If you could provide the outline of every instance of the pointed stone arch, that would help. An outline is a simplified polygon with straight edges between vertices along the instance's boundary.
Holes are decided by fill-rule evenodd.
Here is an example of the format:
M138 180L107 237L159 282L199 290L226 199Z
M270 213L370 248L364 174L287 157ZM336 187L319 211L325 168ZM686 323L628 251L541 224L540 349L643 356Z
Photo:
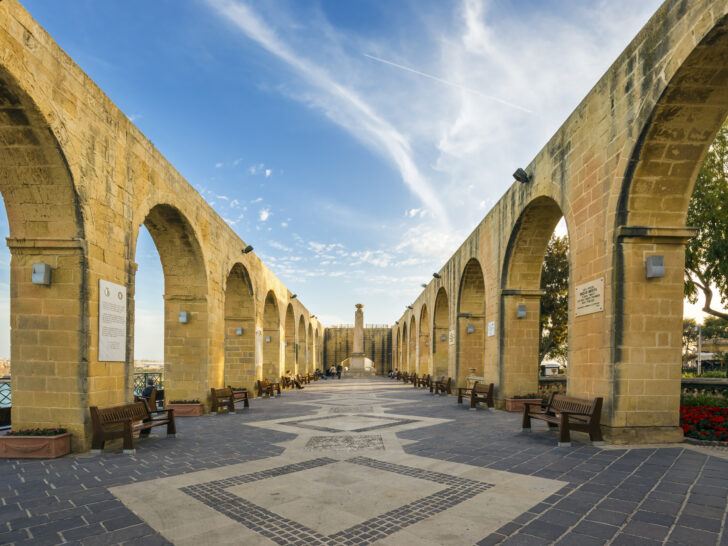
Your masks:
M311 373L317 368L318 364L315 357L314 331L311 323L309 322L308 326L308 330L306 350L306 369L307 373Z
M263 310L263 349L262 378L272 381L279 381L281 374L281 348L280 315L277 298L272 290L267 293Z
M284 324L284 357L283 374L290 370L295 373L296 362L295 347L295 318L292 304L289 303L286 309Z
M408 330L406 319L402 329L402 345L400 353L401 355L400 367L400 371L403 372L408 369L409 356L408 355L408 343L409 345Z
M114 391L108 386L124 384L130 363L117 363L107 368L109 380L90 380L89 362L96 357L94 347L81 339L92 329L88 297L98 298L98 286L89 286L88 257L85 250L84 208L78 195L63 145L39 107L4 66L0 66L0 185L9 226L8 246L11 253L10 272L10 331L12 411L13 428L54 427L61 423L73 433L74 450L81 446L89 429L87 409L89 402L110 395L112 399L124 402L124 392ZM30 283L33 263L46 263L52 267L51 285L39 288ZM63 407L41 410L39 400L62 400ZM120 285L124 279L115 279Z
M307 360L306 356L307 350L307 331L304 316L300 314L299 318L297 332L297 337L295 349L296 353L296 373L300 373L304 374L307 373Z
M417 324L413 313L409 321L408 357L407 371L411 374L416 371L417 365Z
M252 393L256 377L255 360L255 326L256 322L254 290L247 270L241 263L235 263L228 276L225 287L225 315L224 386L246 387Z
M477 259L471 257L463 270L460 280L457 309L457 333L458 337L456 365L456 376L458 386L465 386L467 375L484 377L485 351L485 285L482 267Z
M431 373L431 359L430 344L431 346L429 320L427 305L423 304L420 311L419 328L419 364L417 372L420 375Z
M563 214L559 205L550 197L541 196L534 199L524 208L511 234L505 256L503 271L501 326L501 363L499 371L499 398L538 391L538 366L540 299L543 293L540 287L543 263L549 241ZM519 307L525 310L525 316L519 317Z
M150 209L143 222L153 240L161 261L164 278L164 331L165 393L169 399L196 399L207 400L211 381L217 371L208 365L209 323L207 300L207 279L205 261L199 240L191 223L179 209L169 204L157 204ZM187 322L180 320L180 312L186 313Z
M449 375L449 343L450 321L449 300L446 289L442 287L438 290L435 301L433 324L433 354L432 358L433 374L436 376Z

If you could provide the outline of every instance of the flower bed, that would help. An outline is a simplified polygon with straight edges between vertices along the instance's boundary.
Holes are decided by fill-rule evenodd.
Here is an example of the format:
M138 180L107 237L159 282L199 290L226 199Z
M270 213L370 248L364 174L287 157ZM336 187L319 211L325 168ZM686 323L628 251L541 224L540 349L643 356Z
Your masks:
M62 428L44 429L29 429L9 431L0 437L0 458L56 458L70 453L71 443L71 434Z
M690 406L680 405L680 424L686 437L706 441L719 441L723 442L728 441L728 408L704 406Z

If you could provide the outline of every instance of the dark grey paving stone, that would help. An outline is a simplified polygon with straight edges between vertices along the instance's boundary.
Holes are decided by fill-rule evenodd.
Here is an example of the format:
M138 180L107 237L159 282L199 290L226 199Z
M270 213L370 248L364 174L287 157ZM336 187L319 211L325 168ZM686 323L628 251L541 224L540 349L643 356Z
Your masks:
M521 532L530 535L551 540L555 540L566 531L567 526L557 525L556 524L540 520L536 520L523 527Z
M622 529L624 533L631 535L660 541L665 539L669 531L669 527L646 522L633 520L631 521Z
M693 546L711 546L718 543L718 536L717 534L685 527L677 526L672 531L669 538L670 541Z
M682 515L678 520L677 525L683 527L707 531L713 533L720 533L722 521L719 519L708 518L694 515Z
M615 526L591 521L583 521L573 528L573 531L577 533L605 540L609 540L618 532L619 528Z
M555 542L560 546L597 546L604 545L606 540L573 532Z
M627 518L627 514L608 510L603 510L598 508L590 513L586 518L587 521L592 521L617 526L622 525Z
M627 534L625 533L621 533L610 543L614 546L633 546L637 545L642 546L659 546L663 544L663 542Z

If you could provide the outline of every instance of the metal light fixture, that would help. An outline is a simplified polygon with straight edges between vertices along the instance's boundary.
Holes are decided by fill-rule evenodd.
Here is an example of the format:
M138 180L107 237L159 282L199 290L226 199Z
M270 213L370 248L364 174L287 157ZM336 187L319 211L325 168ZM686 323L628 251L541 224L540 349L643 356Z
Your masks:
M447 339L447 335L443 333L442 335L441 333L441 341L446 341Z
M241 327L237 327L236 330L236 335L238 336L242 336L243 334L243 328Z
M527 314L527 312L526 305L518 305L517 308L517 317L518 319L525 318Z
M654 255L646 257L646 278L661 278L665 276L664 257L663 255Z
M412 310L413 308L413 306L409 305L408 304L407 309L408 309Z
M269 336L265 336L265 341L266 343L270 343L271 341L271 337Z
M183 324L187 324L189 320L189 316L187 311L180 311L178 317L178 321Z
M290 299L294 299L297 298L297 294L292 294L290 298Z
M45 285L51 285L51 265L44 263L34 263L32 267L32 274L31 278L32 284Z
M525 171L521 168L518 168L513 174L514 179L519 182L523 183L527 183L531 181L531 176Z
M428 285L424 283L422 283L421 286L423 288L427 288Z
M436 279L440 279L441 277L442 276L437 273L433 273L433 277Z
M253 251L254 247L252 245L248 245L242 250L243 254L247 254Z
M468 324L466 330L468 335L474 333L474 325L470 324Z

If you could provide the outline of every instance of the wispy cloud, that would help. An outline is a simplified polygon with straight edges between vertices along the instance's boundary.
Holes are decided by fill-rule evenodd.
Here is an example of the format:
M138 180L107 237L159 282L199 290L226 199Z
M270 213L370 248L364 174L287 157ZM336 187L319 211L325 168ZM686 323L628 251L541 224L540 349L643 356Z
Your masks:
M264 208L259 211L259 218L261 222L266 222L271 215L270 209L268 208Z
M319 92L317 106L323 109L328 117L346 129L354 136L388 157L396 164L404 182L443 223L447 225L448 217L436 193L419 169L412 153L409 139L384 118L356 91L340 82L322 66L295 52L257 12L244 3L231 0L207 0L213 7L248 36L302 77Z

